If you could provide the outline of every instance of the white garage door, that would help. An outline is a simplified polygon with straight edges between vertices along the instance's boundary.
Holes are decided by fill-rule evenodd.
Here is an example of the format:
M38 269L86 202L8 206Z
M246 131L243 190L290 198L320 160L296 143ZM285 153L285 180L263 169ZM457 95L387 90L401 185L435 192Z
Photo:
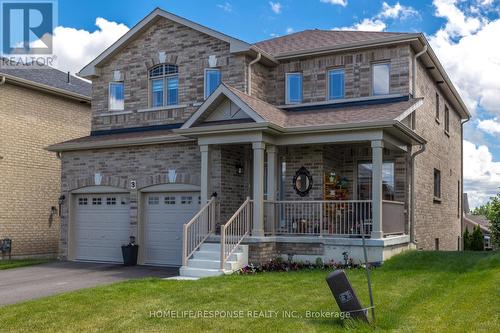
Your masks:
M76 196L74 221L75 227L74 233L75 245L75 259L80 260L102 261L109 262L123 262L121 250L121 246L129 242L130 229L129 222L129 196L126 194L81 194Z
M181 265L182 261L182 245L183 224L187 223L198 211L200 206L200 201L199 192L173 192L169 193L148 193L145 199L144 254L144 260L146 264L172 265Z

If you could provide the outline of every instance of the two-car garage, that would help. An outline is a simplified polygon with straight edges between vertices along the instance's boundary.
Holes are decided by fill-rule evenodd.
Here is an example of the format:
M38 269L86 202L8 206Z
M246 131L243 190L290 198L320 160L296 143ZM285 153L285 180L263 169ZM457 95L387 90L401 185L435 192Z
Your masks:
M73 254L69 256L74 260L109 262L122 262L121 246L128 243L131 234L136 234L131 227L131 210L129 193L121 192L98 193L73 193L72 215L70 245ZM197 212L200 206L199 190L194 192L190 187L188 191L145 192L140 195L139 216L139 227L140 264L176 266L181 265L182 259L182 236L183 224L187 223ZM92 188L85 191L91 192ZM100 190L97 186L95 190Z

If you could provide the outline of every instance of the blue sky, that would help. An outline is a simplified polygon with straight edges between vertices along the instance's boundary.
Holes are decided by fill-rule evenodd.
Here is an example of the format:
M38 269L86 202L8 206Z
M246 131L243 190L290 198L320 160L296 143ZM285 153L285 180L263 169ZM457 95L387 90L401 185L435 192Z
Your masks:
M154 9L158 7L248 42L253 42L306 29L340 29L386 31L415 31L424 32L474 117L465 127L464 156L464 184L473 206L483 203L500 188L500 44L498 40L500 33L500 0L428 0L422 1L364 0L255 0L251 1L235 0L145 0L139 1L127 0L85 1L59 0L58 26L54 34L55 53L58 57L58 69L76 72Z

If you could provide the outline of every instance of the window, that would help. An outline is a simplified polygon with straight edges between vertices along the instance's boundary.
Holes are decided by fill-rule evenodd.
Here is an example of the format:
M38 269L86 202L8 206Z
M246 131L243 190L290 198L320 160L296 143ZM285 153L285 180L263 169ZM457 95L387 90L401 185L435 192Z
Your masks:
M164 201L165 204L168 205L175 205L176 201L176 200L175 196L165 196Z
M192 202L192 197L190 196L182 196L181 199L181 204L191 204Z
M88 203L88 199L86 198L79 198L78 203L80 205L87 205Z
M157 196L152 196L148 197L148 204L151 205L158 205L159 203L159 197Z
M328 99L331 100L335 99L344 98L344 82L345 73L343 69L334 69L329 71L328 72Z
M371 200L372 196L372 163L361 162L358 165L357 183L358 197L359 200ZM394 200L395 192L394 162L384 162L382 171L383 175L383 182L382 186L383 196L383 200Z
M286 73L286 89L285 104L297 104L302 102L302 73Z
M441 198L441 177L440 170L436 169L434 169L434 199L439 201Z
M219 85L221 81L221 73L219 69L206 69L205 72L205 86L204 90L205 98L209 97L216 89Z
M179 95L178 66L169 64L161 64L149 70L150 92L150 103L151 107L160 107L179 104L178 95Z
M449 111L448 106L445 105L445 109L444 113L445 131L448 135L449 133L449 120L450 122L449 115Z
M92 197L92 205L101 205L102 201L102 200L99 196L98 198L94 197L93 199Z
M119 111L124 110L124 83L122 82L111 82L109 85L109 109L113 111Z
M435 98L436 116L435 114L436 120L438 120L439 122L440 116L440 98L438 93L435 94Z
M107 197L106 202L107 205L116 205L116 197Z
M390 90L390 65L387 63L383 64L374 64L372 67L372 85L373 95L385 95L389 94Z

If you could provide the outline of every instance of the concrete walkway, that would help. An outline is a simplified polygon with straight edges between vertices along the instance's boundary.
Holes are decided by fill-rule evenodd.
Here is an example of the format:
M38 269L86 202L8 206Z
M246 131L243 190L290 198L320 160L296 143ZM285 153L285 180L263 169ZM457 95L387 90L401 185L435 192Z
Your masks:
M147 277L155 277L166 278L178 275L178 268L174 268L143 266L124 267L123 265L80 262L52 262L33 266L3 270L0 270L0 306L24 301L75 290L122 281Z

